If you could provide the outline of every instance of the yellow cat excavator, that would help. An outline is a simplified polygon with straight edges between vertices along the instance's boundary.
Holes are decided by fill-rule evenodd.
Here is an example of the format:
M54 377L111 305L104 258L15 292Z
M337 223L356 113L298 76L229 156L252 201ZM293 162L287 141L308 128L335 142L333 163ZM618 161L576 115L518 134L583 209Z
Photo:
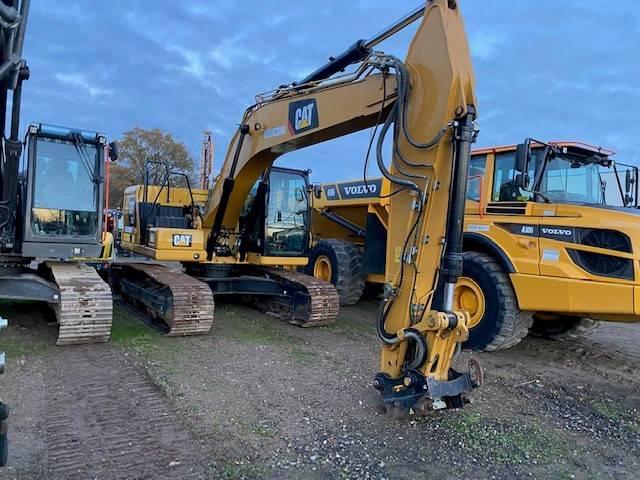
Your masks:
M305 325L336 316L338 298L330 284L289 269L275 269L272 265L305 266L308 246L308 193L294 177L283 177L275 184L268 174L273 163L282 154L371 127L380 126L376 149L377 166L390 183L385 296L379 311L377 329L383 344L380 369L373 382L388 408L402 413L410 409L421 411L462 406L465 395L481 382L481 370L475 361L461 372L452 369L452 360L468 336L468 314L453 309L453 289L462 270L462 232L468 164L475 131L476 102L471 61L459 7L454 0L431 0L369 40L361 40L302 80L258 96L256 103L247 109L229 147L220 174L202 211L188 189L169 189L170 171L163 186L130 187L125 194L123 247L156 260L184 263L184 272L157 264L128 264L115 266L115 286L151 313L166 320L172 329L185 324L211 320L204 314L213 312L211 293L231 288L241 293L265 293L280 300L281 311L289 320ZM376 45L410 24L422 18L404 61L373 49ZM440 277L444 284L444 299L440 311L432 310L433 291ZM383 141L391 135L394 150L390 160L383 157ZM351 72L336 76L352 65ZM210 287L205 294L203 281Z

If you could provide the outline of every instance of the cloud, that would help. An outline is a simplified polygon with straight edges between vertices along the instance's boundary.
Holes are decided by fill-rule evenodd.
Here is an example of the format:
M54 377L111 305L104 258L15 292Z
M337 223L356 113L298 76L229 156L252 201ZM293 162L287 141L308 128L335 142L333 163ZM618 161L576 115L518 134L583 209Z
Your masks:
M110 95L114 92L110 90L97 87L91 85L83 74L79 73L56 73L55 77L59 82L72 87L79 87L87 91L93 97L105 95Z
M322 2L199 0L178 3L172 0L92 2L90 9L83 0L69 0L51 10L44 2L32 2L24 53L32 73L23 90L23 119L61 124L102 131L115 138L132 127L163 128L188 145L194 158L198 158L203 129L214 131L218 167L246 107L253 103L255 95L303 77L359 39L370 37L415 7L414 2L326 0ZM618 1L615 8L597 0L539 0L535 2L471 1L460 2L473 58L481 128L478 146L520 142L524 137L576 139L613 148L621 160L640 159L634 118L640 109L640 68L635 60L640 39L640 12L634 0ZM313 170L313 181L360 177L369 132L363 132L285 155L279 163ZM416 24L376 47L404 58Z
M204 79L206 72L206 68L204 64L203 57L200 53L179 47L169 47L169 50L177 52L184 60L187 63L181 67L184 71L191 74L200 79Z
M475 58L483 60L489 60L501 52L500 47L504 45L505 41L505 37L504 32L500 34L492 31L482 30L471 36L470 41L470 49Z

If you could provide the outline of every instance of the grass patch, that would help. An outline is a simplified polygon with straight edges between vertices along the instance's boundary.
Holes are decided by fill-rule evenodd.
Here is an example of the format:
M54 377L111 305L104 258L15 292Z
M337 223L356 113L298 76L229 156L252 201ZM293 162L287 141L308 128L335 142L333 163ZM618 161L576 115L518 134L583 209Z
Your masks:
M181 395L171 380L171 376L178 373L175 360L184 353L184 347L180 339L166 337L145 324L136 316L118 304L114 304L114 311L111 338L111 343L127 350L131 351L143 361L150 379L165 395L173 397Z
M301 344L301 340L280 330L277 324L272 323L278 320L270 319L263 323L259 323L245 316L229 310L225 310L224 314L229 320L227 324L228 333L231 338L241 343L249 345L266 346L272 347L281 351L290 357L293 361L302 366L309 366L314 362L318 355L317 353Z
M268 345L273 346L293 343L297 341L294 337L275 331L263 324L258 324L245 318L239 318L228 322L230 337L244 344L259 345ZM228 315L227 311L224 315Z
M250 430L254 433L262 437L269 438L274 438L278 432L277 431L274 425L269 422L265 420L260 420L259 422L255 422L250 426Z
M360 337L364 334L374 336L375 334L375 323L361 320L357 320L346 316L339 315L336 319L335 323L321 328L325 329L333 333Z
M174 367L168 365L158 368L154 362L154 357L162 351L163 356L177 348L170 340L164 337L158 332L149 327L133 314L118 304L114 304L113 319L110 343L133 352L141 358L145 364L147 373L152 382L166 395L174 394L174 389L169 376Z
M589 402L593 410L600 415L611 420L619 421L630 417L629 412L622 407L616 402L609 399L596 399Z
M118 306L114 306L114 312L111 335L111 342L116 345L130 349L147 357L149 356L157 349L162 338L160 334L144 324L132 314Z
M633 422L626 425L625 426L626 429L632 433L639 435L640 435L640 420L634 420Z
M138 343L142 341L151 341L155 338L159 338L159 333L154 331L131 313L116 303L114 306L113 321L111 335L111 340L115 343L122 345L129 345Z
M0 334L0 351L4 351L9 361L18 357L47 354L54 345L49 338L43 338L48 335L38 335L42 331L48 331L45 321L47 316L55 318L53 312L43 303L30 301L8 300L0 300L0 315L9 321L8 329Z
M115 303L114 310L111 337L111 342L116 345L134 350L136 352L142 354L145 358L150 359L152 355L161 351L164 357L180 354L185 350L180 339L166 337L142 322L140 319L126 309Z
M295 362L302 366L309 366L313 364L318 357L317 353L299 346L293 346L288 349L287 353L292 357Z
M609 420L622 424L623 428L634 434L640 434L640 412L637 410L631 410L624 407L614 400L608 399L591 399L589 403L593 411L597 414Z
M214 478L218 478L223 480L250 479L263 478L263 472L261 468L256 465L247 464L238 462L227 462L223 463L213 462L209 462L209 469L210 473Z
M3 351L6 355L7 361L11 361L17 358L38 355L42 355L48 353L54 345L49 345L48 343L40 342L33 343L32 339L3 338L0 342L0 351Z
M568 448L562 438L554 432L537 425L522 425L504 424L497 421L487 420L476 413L470 414L459 412L458 414L443 416L443 422L446 427L460 436L461 447L473 454L477 455L496 463L510 465L535 463L548 464L555 463L559 458L563 458L568 453Z

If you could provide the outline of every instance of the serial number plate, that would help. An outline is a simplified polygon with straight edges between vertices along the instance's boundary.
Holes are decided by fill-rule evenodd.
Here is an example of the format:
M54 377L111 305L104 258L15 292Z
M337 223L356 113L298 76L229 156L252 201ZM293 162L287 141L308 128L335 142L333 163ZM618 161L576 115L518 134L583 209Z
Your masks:
M182 234L174 234L173 237L173 242L172 242L174 247L191 247L192 243L192 235Z

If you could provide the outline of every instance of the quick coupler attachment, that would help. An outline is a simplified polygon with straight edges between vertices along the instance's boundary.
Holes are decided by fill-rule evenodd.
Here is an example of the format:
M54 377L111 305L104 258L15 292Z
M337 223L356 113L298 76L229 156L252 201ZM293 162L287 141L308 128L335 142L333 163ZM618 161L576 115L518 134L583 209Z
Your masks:
M459 372L450 368L447 380L438 380L432 377L428 377L418 370L407 370L402 377L394 379L383 373L379 373L374 377L373 386L381 395L384 408L389 412L398 411L420 415L424 415L436 410L462 408L469 400L468 394L481 385L483 380L483 373L480 365L476 359L469 359L469 371Z

